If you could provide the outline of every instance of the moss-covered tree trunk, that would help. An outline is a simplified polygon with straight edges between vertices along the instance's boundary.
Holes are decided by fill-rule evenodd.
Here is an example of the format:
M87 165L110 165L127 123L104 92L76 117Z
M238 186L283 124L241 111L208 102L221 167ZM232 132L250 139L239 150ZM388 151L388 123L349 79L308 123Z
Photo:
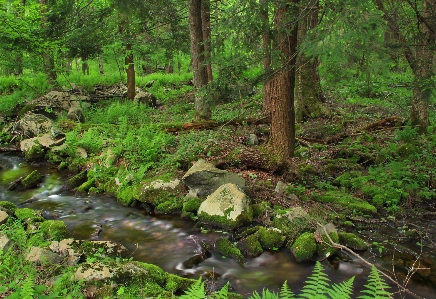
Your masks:
M262 110L263 115L270 116L271 108L271 104L270 102L271 96L269 95L270 91L270 86L266 83L270 74L271 68L271 37L270 32L269 11L268 6L269 0L259 0L260 10L260 15L262 23L262 44L264 56L263 62L264 76L265 76L263 89L264 97L263 105Z
M196 93L195 100L195 120L209 120L211 117L211 111L209 103L206 100L203 95L198 92L200 88L206 85L208 81L207 71L205 66L204 51L204 44L202 26L201 9L202 5L201 0L189 0L189 25L190 31L191 49L193 73L193 80Z
M323 101L319 72L318 71L318 58L307 58L301 50L297 58L296 77L296 86L295 107L296 121L301 122L309 118L316 117L326 114L328 114L328 109L324 106ZM308 31L316 27L318 23L319 1L314 4L310 3L305 3L305 13L300 17L298 31L298 44L302 43L307 35ZM304 2L312 2L307 0Z
M282 5L276 10L274 18L275 33L277 37L277 48L281 51L282 67L274 72L274 75L267 83L269 91L269 100L271 104L271 133L270 140L268 145L271 149L275 160L284 161L292 157L295 145L295 123L294 100L295 74L295 70L297 46L297 27L298 7L297 9L298 0L294 0Z
M212 51L211 44L211 33L210 10L210 0L201 0L201 10L202 26L204 49L205 63L206 65L207 79L210 83L213 79L212 71L211 56Z
M132 49L132 45L128 42L125 47L126 52L125 57L125 63L127 78L127 98L131 100L135 98L136 93L135 88L135 77L134 62Z
M57 74L55 68L55 62L50 50L51 49L45 48L42 53L44 69L44 71L47 76L47 82L50 84L54 84L57 78ZM41 14L42 16L41 21L42 31L46 33L44 37L49 38L48 29L50 25L47 16L48 11L49 13L48 0L38 0L38 2L41 6Z

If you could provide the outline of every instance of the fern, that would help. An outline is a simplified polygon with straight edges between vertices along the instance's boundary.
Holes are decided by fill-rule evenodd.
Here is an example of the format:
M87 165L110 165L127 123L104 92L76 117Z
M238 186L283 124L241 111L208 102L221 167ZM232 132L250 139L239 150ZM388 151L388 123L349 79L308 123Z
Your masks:
M34 279L33 273L30 273L29 275L23 283L22 286L20 294L21 298L26 299L33 299L35 294L35 290Z
M254 291L252 296L249 297L249 299L280 299L278 295L276 293L272 292L267 289L263 289L262 294L262 296L261 296L255 291Z
M214 293L212 296L215 299L227 299L228 297L228 291L229 283L228 281L226 285L222 287L220 291Z
M362 299L386 299L391 298L391 293L387 291L389 287L383 279L381 278L379 273L375 267L376 266L372 266L368 281L368 284L365 285L365 289L361 291L363 292L361 293L366 293L370 295L362 295L357 298Z
M287 283L287 281L285 281L281 289L280 295L280 299L291 299L295 298L294 294L289 287Z
M311 299L325 299L329 298L326 295L328 292L329 287L330 289L329 283L329 279L322 266L320 262L317 261L313 271L306 281L301 294L298 296L301 297Z
M328 295L333 299L351 299L351 295L353 292L353 288L354 276L344 282L336 284L332 284L330 288L328 290Z
M186 293L178 298L183 299L204 299L206 296L204 288L204 282L201 281L201 278L200 278L186 291L184 292Z

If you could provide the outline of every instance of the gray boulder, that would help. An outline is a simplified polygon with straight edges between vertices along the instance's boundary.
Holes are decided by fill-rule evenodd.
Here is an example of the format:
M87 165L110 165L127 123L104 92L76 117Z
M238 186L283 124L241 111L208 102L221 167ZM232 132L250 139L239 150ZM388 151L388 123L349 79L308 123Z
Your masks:
M136 95L134 99L136 101L147 105L151 107L156 107L157 105L157 98L152 94L151 93L140 90Z
M231 173L217 168L212 164L202 159L200 159L189 169L183 177L182 180L185 186L189 187L189 196L194 197L202 197L207 196L211 194L221 186L228 183L232 183L234 184L243 190L246 184L245 180L237 174Z
M1 231L0 234L0 250L7 251L12 244L11 240L4 234Z
M7 219L8 221L9 216L5 211L0 210L0 225L6 223Z
M53 121L45 116L40 114L36 114L32 112L28 112L14 125L14 131L21 132L24 137L31 138L45 133L49 133L53 125Z
M63 261L63 257L47 249L34 246L32 246L27 254L25 258L25 260L39 264L59 264Z
M41 146L46 149L61 145L65 142L65 138L63 138L57 139L53 138L52 134L43 134L42 136L25 139L20 142L20 148L22 152L25 152L30 150L35 146Z
M198 211L198 217L201 222L227 229L233 229L252 222L253 212L250 203L250 201L244 192L235 184L228 183L220 187L204 201L202 202Z

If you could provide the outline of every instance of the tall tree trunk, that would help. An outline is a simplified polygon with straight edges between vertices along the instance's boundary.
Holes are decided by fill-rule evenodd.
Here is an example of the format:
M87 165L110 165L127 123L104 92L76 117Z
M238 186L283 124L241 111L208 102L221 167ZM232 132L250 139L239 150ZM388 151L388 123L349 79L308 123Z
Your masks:
M57 78L57 76L55 68L55 62L53 57L50 52L51 52L50 49L45 48L47 49L43 49L43 53L42 55L43 57L44 71L47 76L47 82L50 84L54 84ZM42 31L47 33L47 29L49 25L48 20L46 14L47 14L49 10L48 5L48 1L46 0L38 0L38 2L42 7L41 11L42 17L41 21L42 25ZM46 38L49 39L49 36L46 35Z
M213 80L211 60L211 33L210 10L210 0L201 0L201 9L202 29L203 35L204 51L205 63L206 65L207 79L209 83Z
M265 83L268 81L268 76L270 76L271 66L271 37L270 32L269 15L268 6L269 0L259 0L261 21L262 21L262 44L264 55L263 63L264 73L265 78L264 83L263 91L264 95L263 97L264 99L263 103L262 112L265 115L269 115L271 111L271 103L270 101L271 97L269 93L270 92L269 85Z
M436 0L421 0L421 6L415 5L408 1L405 3L393 3L396 4L406 4L410 5L410 9L414 10L416 18L412 24L417 24L417 28L410 27L410 32L414 33L409 41L402 32L398 20L393 16L396 16L396 7L386 7L385 3L381 0L374 0L379 10L383 12L390 31L391 31L397 40L397 43L402 46L404 55L414 75L414 82L411 113L410 118L412 125L418 127L420 133L424 133L430 124L429 117L429 109L431 90L434 84L431 79L433 75L433 58L434 50L432 50L436 45Z
M199 89L207 84L208 80L206 68L204 62L204 49L202 25L201 10L201 0L189 0L189 22L191 46L194 88L196 92L195 99L195 120L209 120L211 117L211 112L209 104L205 99L198 91Z
M278 161L285 161L293 156L295 144L295 123L294 100L295 76L295 68L297 49L297 27L298 7L297 9L298 0L293 0L280 7L276 10L274 19L275 31L277 38L277 48L280 50L282 59L282 68L276 71L272 79L267 82L269 90L271 105L271 133L269 145L274 155L274 159Z
M135 88L135 77L134 62L132 49L132 45L128 42L125 47L126 52L125 55L125 63L127 78L127 98L131 100L135 98L136 93Z
M102 58L100 53L97 57L98 58L98 62L100 75L104 76L105 75L104 72L104 70Z
M318 70L318 58L311 59L306 57L304 53L300 52L297 58L296 73L296 86L295 107L296 121L301 122L311 117L318 117L324 114L328 114L328 109L324 107L323 102L320 78ZM298 31L298 44L300 45L304 40L308 31L316 27L318 23L319 1L312 3L312 1L306 1L304 14L300 17Z

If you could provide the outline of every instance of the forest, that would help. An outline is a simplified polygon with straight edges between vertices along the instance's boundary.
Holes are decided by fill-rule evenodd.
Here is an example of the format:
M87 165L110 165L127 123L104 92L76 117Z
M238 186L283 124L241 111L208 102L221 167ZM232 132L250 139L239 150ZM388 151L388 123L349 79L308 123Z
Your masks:
M0 0L0 285L0 298L431 298L436 291L436 109L436 0L24 0ZM161 251L157 258L145 258L140 251ZM271 273L261 269L268 259ZM183 252L183 258L171 260Z

